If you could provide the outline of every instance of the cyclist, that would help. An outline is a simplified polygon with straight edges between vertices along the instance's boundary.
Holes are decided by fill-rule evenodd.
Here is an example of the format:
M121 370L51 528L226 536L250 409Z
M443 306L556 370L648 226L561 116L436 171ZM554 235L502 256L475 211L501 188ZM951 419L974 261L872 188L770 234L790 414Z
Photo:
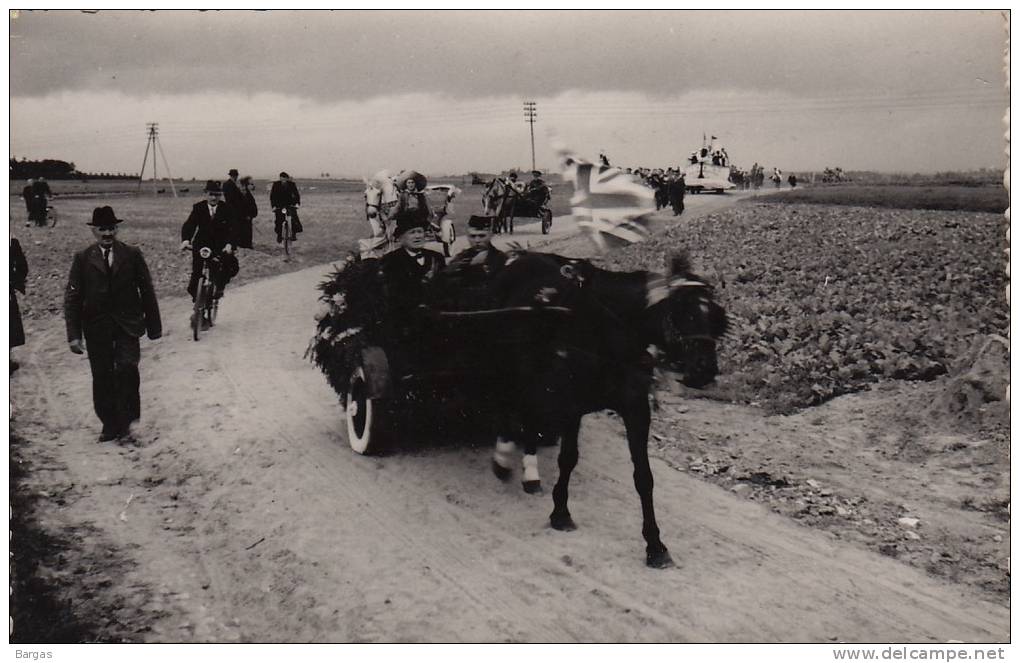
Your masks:
M285 171L280 173L279 180L273 182L270 193L270 202L275 215L275 227L277 244L283 241L282 229L285 215L288 209L292 210L291 223L291 234L290 241L295 241L298 233L303 231L296 209L300 206L300 194L297 187Z
M192 269L187 290L194 301L202 269L202 259L197 251L206 246L212 250L213 258L219 258L220 266L213 268L217 297L222 296L223 289L232 277L237 274L239 267L233 255L236 245L236 221L230 209L222 200L222 189L219 181L209 180L205 186L206 199L195 203L188 218L181 228L182 250L193 250ZM204 328L208 321L203 323Z

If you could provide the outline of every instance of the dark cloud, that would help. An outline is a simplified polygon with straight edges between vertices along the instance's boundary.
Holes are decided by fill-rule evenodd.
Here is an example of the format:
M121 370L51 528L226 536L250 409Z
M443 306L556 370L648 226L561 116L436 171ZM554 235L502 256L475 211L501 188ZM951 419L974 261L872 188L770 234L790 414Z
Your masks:
M243 93L274 92L326 101L364 98L403 92L432 92L462 98L492 95L550 96L566 89L640 91L653 94L674 94L696 89L734 88L817 95L869 89L874 94L905 94L912 90L967 89L981 79L1000 85L1004 18L997 12L744 12L445 11L311 11L179 11L23 12L11 22L11 95L40 96L59 91L115 91L136 96L171 93L230 91Z

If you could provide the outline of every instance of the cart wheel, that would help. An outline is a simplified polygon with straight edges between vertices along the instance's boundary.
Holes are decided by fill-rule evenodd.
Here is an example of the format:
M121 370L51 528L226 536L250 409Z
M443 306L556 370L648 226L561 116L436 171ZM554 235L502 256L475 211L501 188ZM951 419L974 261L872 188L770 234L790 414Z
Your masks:
M541 226L542 234L547 234L550 232L552 221L552 214L551 210L544 210L542 213Z
M360 365L351 375L348 388L346 413L348 442L354 452L364 455L373 455L381 452L385 445L386 430L382 420L385 415L382 405L383 399L369 397L364 368Z

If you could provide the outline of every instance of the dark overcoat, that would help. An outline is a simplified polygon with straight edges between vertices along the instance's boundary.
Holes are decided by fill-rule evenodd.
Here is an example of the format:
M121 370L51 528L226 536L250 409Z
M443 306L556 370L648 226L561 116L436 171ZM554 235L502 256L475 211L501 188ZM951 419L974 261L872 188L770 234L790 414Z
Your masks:
M10 243L10 336L9 347L16 347L25 344L25 333L15 290L24 294L26 289L26 281L28 273L28 264L17 238L11 238Z
M300 195L296 183L289 180L285 182L280 179L272 183L270 194L270 203L273 208L283 208L300 204Z
M150 273L141 251L137 248L116 240L113 245L113 267L108 268L103 258L103 252L97 243L75 254L65 292L64 311L68 342L94 334L111 335L117 327L127 334L137 338L146 333L151 340L162 336L160 313Z
M194 204L187 220L182 226L181 233L181 240L191 241L194 248L210 247L215 253L219 253L227 242L237 247L237 222L232 209L224 203L218 204L216 208L215 217L210 217L209 204L205 201L201 201Z

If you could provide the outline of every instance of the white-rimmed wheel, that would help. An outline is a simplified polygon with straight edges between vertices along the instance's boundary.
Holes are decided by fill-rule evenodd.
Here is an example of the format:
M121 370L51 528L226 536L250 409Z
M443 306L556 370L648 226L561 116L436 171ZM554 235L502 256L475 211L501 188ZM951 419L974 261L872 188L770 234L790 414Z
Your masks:
M371 397L365 371L362 366L358 366L351 375L347 392L346 420L347 424L348 441L353 451L363 455L372 455L381 452L385 446L386 436L384 417L383 399Z

